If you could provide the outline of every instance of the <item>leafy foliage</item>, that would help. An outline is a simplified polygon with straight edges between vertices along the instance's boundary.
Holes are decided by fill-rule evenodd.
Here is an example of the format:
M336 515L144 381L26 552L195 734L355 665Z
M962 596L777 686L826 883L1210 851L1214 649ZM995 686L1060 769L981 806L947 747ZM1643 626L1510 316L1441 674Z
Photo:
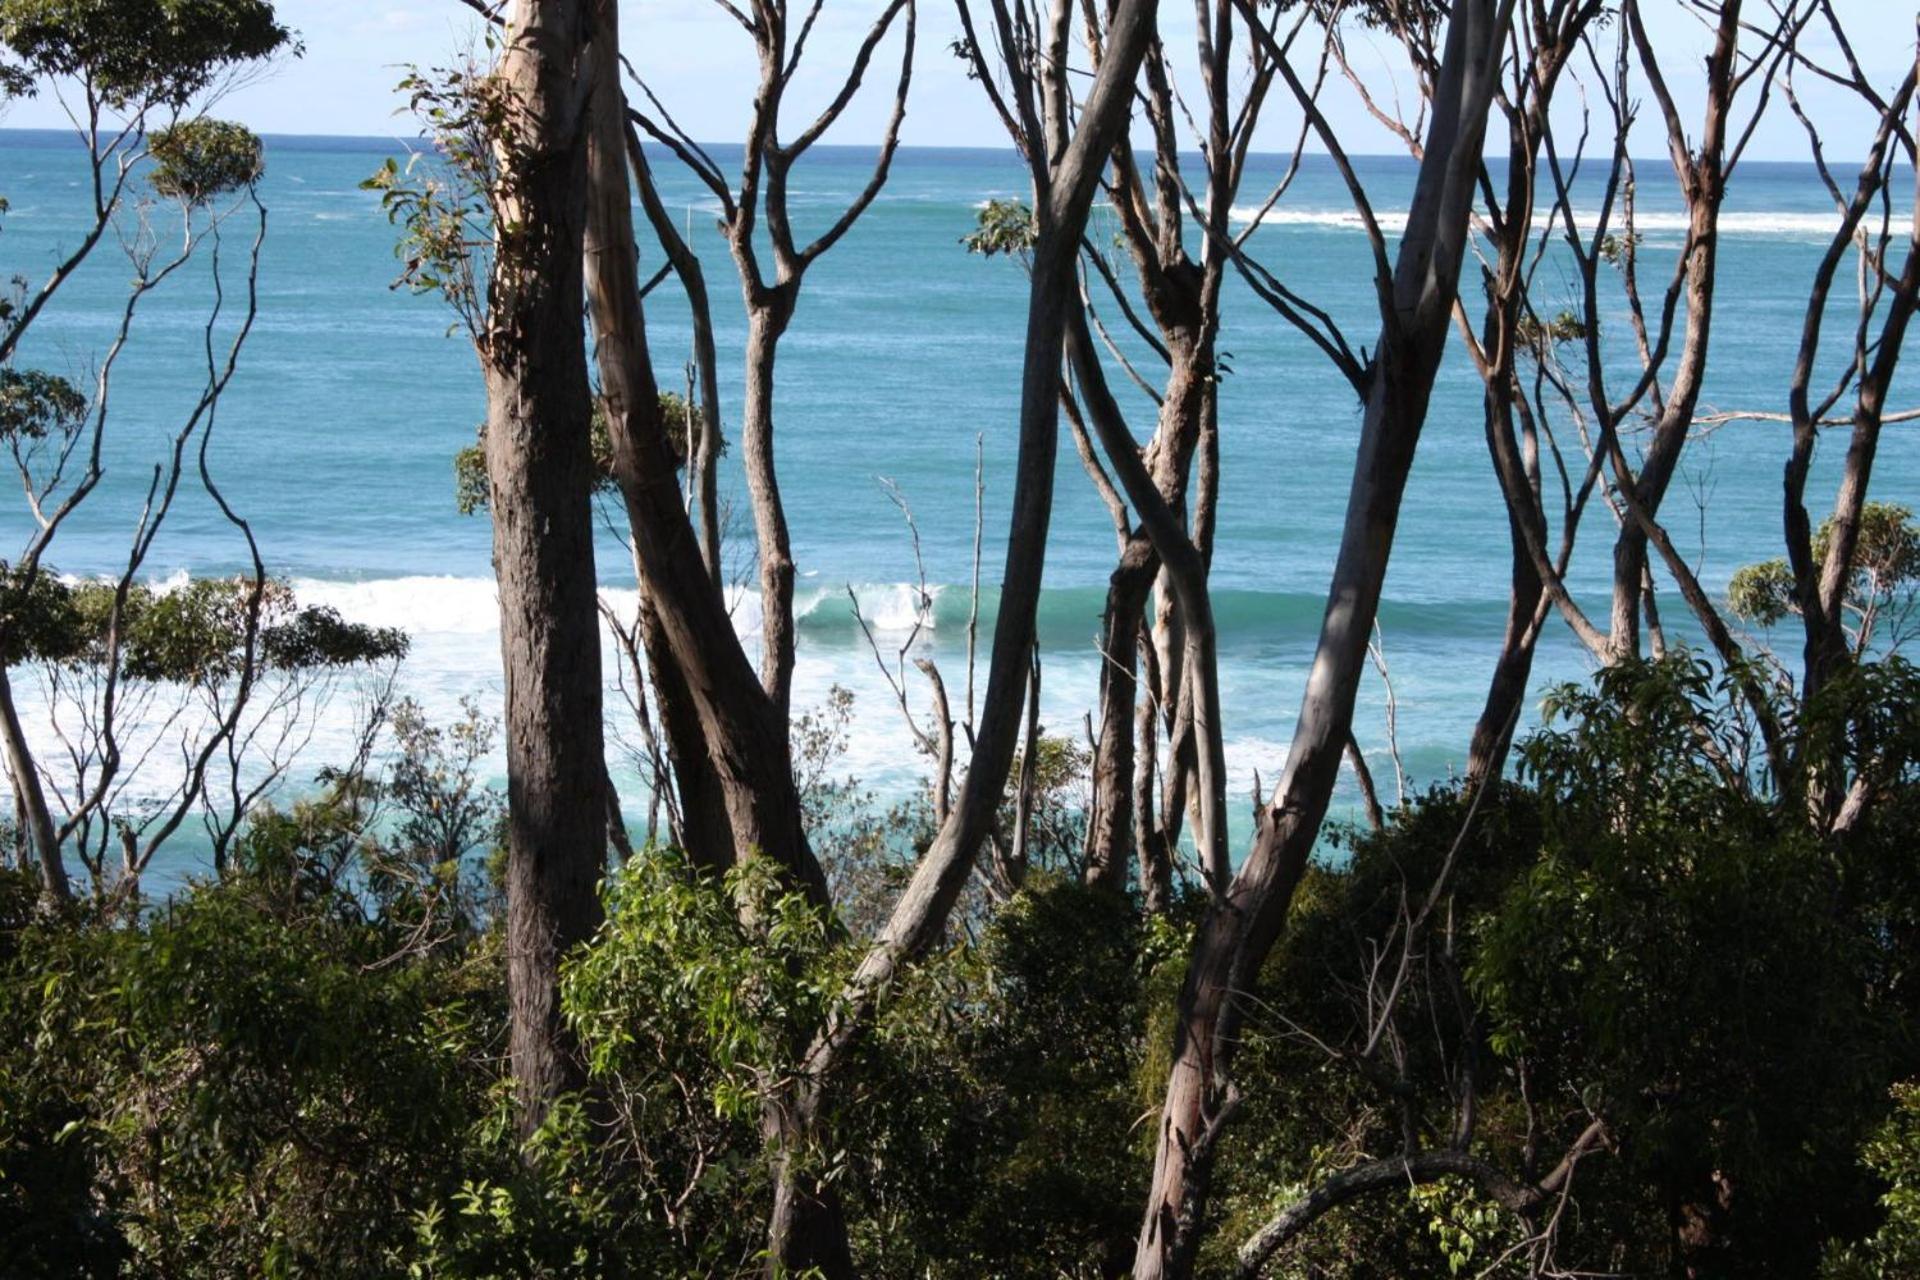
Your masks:
M1853 629L1857 648L1869 643L1878 625L1891 632L1889 651L1906 638L1906 625L1920 595L1920 530L1909 507L1891 503L1867 502L1862 508L1851 574L1844 602L1857 621ZM1786 560L1777 558L1740 567L1728 582L1728 605L1739 618L1767 628L1801 612L1792 572ZM1816 529L1811 548L1814 565L1824 567L1833 544L1834 522L1830 516Z
M1881 1200L1887 1219L1871 1237L1854 1245L1836 1248L1826 1260L1821 1273L1825 1280L1891 1280L1920 1273L1920 1086L1908 1081L1893 1087L1894 1112L1862 1149L1863 1162L1889 1186Z
M287 671L348 667L402 657L409 643L403 631L349 623L328 606L300 606L286 583L268 580L255 601L254 583L247 579L195 579L169 590L133 583L122 593L117 583L96 581L69 584L42 570L24 584L15 573L0 581L0 648L10 663L31 660L76 666L102 666L115 661L128 678L161 683L210 684L235 677L249 660L250 635L255 666Z
M73 436L84 422L89 408L88 399L65 378L35 370L24 370L0 367L0 440L16 447L24 443Z
M1555 697L1552 723L1521 746L1523 776L1476 799L1442 787L1308 869L1279 947L1250 985L1234 1077L1244 1109L1223 1138L1202 1274L1230 1270L1232 1247L1303 1190L1358 1162L1452 1142L1471 1081L1470 1155L1520 1181L1538 1177L1597 1115L1608 1137L1580 1161L1563 1211L1524 1222L1477 1183L1455 1176L1389 1190L1336 1209L1272 1261L1273 1276L1338 1280L1414 1275L1525 1276L1542 1238L1566 1271L1774 1276L1891 1277L1911 1271L1916 1102L1893 1084L1920 1074L1912 958L1920 938L1913 674L1900 663L1864 665L1838 684L1845 700L1795 723L1841 717L1859 751L1885 761L1880 800L1845 840L1814 842L1791 793L1737 767L1747 730L1722 679L1695 661L1623 666ZM501 913L479 865L496 832L497 802L480 783L494 728L475 712L439 727L404 702L393 711L394 761L330 774L318 799L253 816L225 876L136 917L43 916L28 878L0 874L0 1218L22 1274L742 1277L760 1272L769 1167L762 1107L791 1087L799 1050L837 998L861 945L755 860L717 878L666 848L645 848L608 878L604 926L563 965L562 1009L590 1078L529 1140L516 1135L502 1052ZM950 943L908 971L851 1049L820 1145L799 1155L845 1202L861 1274L906 1280L1117 1275L1131 1255L1174 994L1200 902L1155 919L1044 864L1014 894L970 909ZM808 788L822 847L876 820L855 786ZM844 722L830 703L796 744L815 783L832 772ZM1077 754L1047 748L1042 781L1067 793L1080 784ZM1432 928L1409 928L1430 895Z
M191 205L205 205L217 197L255 185L265 174L264 147L258 136L239 124L207 118L197 118L151 132L147 148L154 165L148 180L156 192Z
M1030 256L1038 232L1032 211L1024 201L1013 199L989 199L977 211L975 230L961 238L960 242L969 252L988 257L1000 255L1016 256L1024 261Z
M477 430L475 443L456 452L453 461L455 477L455 504L461 515L471 515L488 509L490 486L485 458L486 428L484 422ZM704 412L674 392L662 391L658 394L661 417L676 465L686 465L690 434L697 435L704 425ZM608 493L617 489L612 444L604 412L596 403L591 428L591 445L595 493Z
M286 583L268 580L255 600L252 581L241 578L198 578L168 590L135 583L123 591L112 581L64 582L42 570L26 584L15 574L0 583L0 642L11 663L27 659L79 667L117 664L125 676L144 681L205 685L236 677L251 659L256 667L287 672L356 666L398 658L407 652L407 636L402 630L355 625L327 606L301 606Z
M182 107L230 69L277 54L293 44L292 34L279 23L269 0L0 0L0 41L36 76L82 76L108 105L116 107Z

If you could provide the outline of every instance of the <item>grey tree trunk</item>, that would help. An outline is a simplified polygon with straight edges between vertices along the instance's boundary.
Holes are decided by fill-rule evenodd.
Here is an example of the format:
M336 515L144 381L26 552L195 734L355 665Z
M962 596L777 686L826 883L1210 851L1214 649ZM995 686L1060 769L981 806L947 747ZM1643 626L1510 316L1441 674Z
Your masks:
M1374 359L1343 534L1314 663L1283 776L1271 800L1257 815L1255 843L1241 871L1202 921L1177 1009L1171 1071L1159 1123L1156 1158L1134 1264L1134 1280L1190 1275L1216 1142L1235 1105L1228 1071L1238 1024L1236 999L1275 941L1320 829L1343 755L1405 487L1445 343L1467 239L1489 103L1495 90L1512 5L1498 0L1464 0L1453 7L1425 150Z
M6 770L14 788L16 808L23 821L29 847L39 867L43 899L52 905L70 902L72 895L58 833L13 697L10 673L0 664L0 747L4 747Z
M754 512L762 608L761 680L784 725L789 715L796 639L793 605L795 567L774 458L774 377L778 343L790 320L798 282L769 289L757 301L750 297L742 426L743 462Z
M1691 431L1705 376L1711 334L1718 249L1718 218L1725 185L1725 160L1729 118L1738 84L1736 58L1741 19L1741 0L1727 0L1719 9L1715 40L1704 69L1705 106L1699 146L1691 150L1656 61L1636 0L1625 5L1626 20L1652 88L1666 116L1670 152L1688 212L1689 257L1685 267L1686 322L1674 375L1637 476L1633 479L1634 499L1651 517L1657 515ZM1615 544L1609 647L1614 658L1637 657L1641 650L1642 597L1649 566L1647 530L1636 520L1624 521Z
M799 1064L782 1130L769 1243L769 1269L791 1272L817 1264L831 1277L843 1275L838 1251L825 1249L816 1223L835 1209L821 1187L803 1176L790 1153L818 1136L817 1127L830 1081L847 1047L865 1023L873 1002L905 964L937 940L999 810L1021 731L1054 487L1065 318L1079 301L1075 262L1104 159L1121 133L1135 75L1154 30L1155 0L1119 0L1106 27L1106 51L1069 141L1064 116L1057 119L1062 144L1043 159L1032 157L1038 230L1033 259L1021 396L1019 451L1004 573L991 647L991 667L968 767L946 819L829 1017ZM1063 55L1069 5L1056 0L1051 27Z
M1529 538L1544 544L1538 442L1518 378L1520 322L1530 280L1525 261L1533 243L1538 159L1550 125L1553 94L1565 67L1601 10L1596 0L1564 1L1536 17L1525 82L1514 85L1502 103L1508 122L1508 177L1504 205L1495 235L1498 247L1494 263L1485 273L1487 308L1476 358L1485 386L1486 431L1495 464L1524 472L1505 477L1524 500L1507 502L1512 557L1510 599L1502 645L1469 746L1467 777L1470 786L1502 775L1528 690L1537 641L1547 613L1546 587ZM1528 425L1523 455L1513 447L1516 415ZM1568 509L1562 536L1570 542L1579 512Z

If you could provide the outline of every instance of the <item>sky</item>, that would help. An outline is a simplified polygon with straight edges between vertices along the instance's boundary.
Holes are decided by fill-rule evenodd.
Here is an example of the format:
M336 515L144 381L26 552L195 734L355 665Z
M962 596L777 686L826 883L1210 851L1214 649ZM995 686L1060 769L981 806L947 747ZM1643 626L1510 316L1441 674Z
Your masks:
M445 64L472 44L478 19L457 0L280 0L281 19L301 36L305 52L224 99L218 111L263 133L410 136L420 132L393 90L409 64ZM629 0L623 7L622 49L688 132L705 143L738 140L744 133L756 74L749 36L712 0ZM920 24L903 142L931 146L1004 146L1006 137L981 92L948 48L960 29L950 0L920 0ZM789 104L794 121L806 120L836 84L882 0L827 0ZM1914 7L1905 0L1837 0L1837 7L1870 74L1885 88L1898 81L1914 51ZM1708 36L1683 0L1650 0L1645 9L1687 118L1697 118L1698 67ZM900 46L895 34L876 57L862 93L826 140L850 144L875 143L884 129ZM1809 111L1826 126L1830 156L1847 159L1864 153L1870 124L1841 94L1801 79ZM1333 90L1322 105L1352 152L1377 153L1402 149L1350 93ZM1776 100L1757 128L1748 154L1759 159L1805 159L1807 143L1798 121ZM1371 82L1410 86L1388 50L1360 35L1352 41L1352 56ZM1176 56L1176 81L1197 87L1194 75L1182 75L1177 51L1192 46L1193 6L1163 4L1163 35ZM46 95L12 106L3 123L10 127L59 127L67 123L56 98ZM1290 150L1298 127L1297 109L1270 110L1256 141L1260 150ZM1665 151L1649 106L1632 150L1645 156ZM1747 7L1764 14L1766 5L1751 0Z

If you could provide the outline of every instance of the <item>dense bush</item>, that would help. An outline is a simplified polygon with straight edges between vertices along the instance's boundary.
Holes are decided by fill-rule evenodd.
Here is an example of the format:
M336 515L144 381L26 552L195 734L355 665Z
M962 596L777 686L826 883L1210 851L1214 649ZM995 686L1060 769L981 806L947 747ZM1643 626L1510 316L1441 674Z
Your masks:
M1279 1209L1343 1173L1410 1152L1459 1151L1473 1163L1347 1199L1273 1256L1270 1275L1325 1278L1531 1273L1546 1266L1618 1274L1906 1276L1915 1258L1916 1052L1912 961L1920 904L1909 670L1866 671L1843 690L1849 743L1880 761L1878 801L1844 838L1812 840L1794 796L1741 756L1743 720L1708 671L1679 661L1620 670L1557 697L1553 724L1523 745L1520 777L1478 797L1436 789L1373 832L1342 832L1307 876L1282 943L1249 990L1234 1077L1241 1103L1222 1140L1203 1275L1230 1272L1233 1251ZM645 849L608 878L605 926L565 967L562 1003L591 1082L525 1142L515 1132L505 1073L497 892L478 869L495 834L497 804L473 784L489 731L475 716L442 731L405 706L395 717L402 760L373 779L346 773L316 802L255 815L225 875L129 917L45 914L28 877L0 875L0 1225L10 1274L726 1277L758 1274L769 1177L762 1114L857 959L859 940L751 863L716 881L665 849ZM1160 918L1043 865L1013 897L980 901L951 941L894 989L855 1048L823 1149L799 1153L841 1194L863 1274L879 1277L1093 1277L1125 1274L1148 1167L1175 980L1197 903ZM815 792L832 830L872 834L855 787ZM1530 1205L1512 1199L1573 1150L1573 1177Z

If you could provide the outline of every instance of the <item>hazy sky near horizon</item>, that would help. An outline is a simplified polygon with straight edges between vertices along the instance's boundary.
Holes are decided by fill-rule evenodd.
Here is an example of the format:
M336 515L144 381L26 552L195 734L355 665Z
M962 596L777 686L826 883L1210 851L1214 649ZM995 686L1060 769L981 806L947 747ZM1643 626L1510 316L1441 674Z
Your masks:
M265 133L412 136L420 132L393 88L409 64L447 64L472 45L479 20L457 0L279 0L281 19L299 33L305 52L224 99L217 112ZM623 50L687 130L704 143L742 138L756 75L750 39L713 0L630 0L623 8ZM914 80L902 138L908 145L1001 147L1007 139L985 99L948 47L960 28L949 0L921 0ZM827 0L788 106L793 134L833 89L881 4L879 0ZM1891 89L1914 54L1914 12L1903 0L1836 0L1855 48L1878 85ZM1670 79L1689 121L1697 120L1698 67L1710 35L1682 0L1654 0L1646 9ZM877 142L884 127L901 48L897 32L880 48L859 97L826 141L856 144ZM1845 96L1805 74L1798 81L1803 101L1825 128L1829 156L1855 158L1866 149L1870 122ZM1403 151L1343 85L1332 85L1322 100L1350 152ZM1749 148L1754 159L1804 159L1808 148L1801 126L1776 95ZM1299 126L1299 111L1277 90L1269 99L1257 149L1290 150ZM1352 57L1374 83L1411 84L1381 41L1350 37ZM1161 18L1180 84L1198 86L1190 67L1183 75L1178 51L1192 48L1193 7L1166 3ZM14 105L1 122L10 127L59 127L68 123L56 96L46 94ZM1649 101L1634 137L1636 154L1661 155L1666 147ZM1815 56L1831 51L1830 40L1813 39Z

